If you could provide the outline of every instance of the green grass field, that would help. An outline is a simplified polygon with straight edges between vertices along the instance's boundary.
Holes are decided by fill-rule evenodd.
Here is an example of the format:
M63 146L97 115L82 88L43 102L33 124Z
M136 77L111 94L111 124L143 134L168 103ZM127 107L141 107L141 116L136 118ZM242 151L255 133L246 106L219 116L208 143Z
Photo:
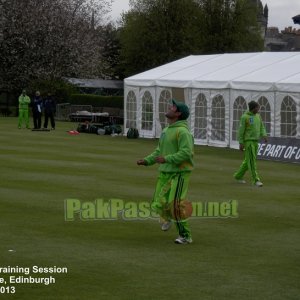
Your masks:
M17 130L17 119L0 117L0 152L1 162L0 185L0 267L29 267L33 266L48 267L68 267L68 274L50 274L57 280L53 285L31 284L14 284L16 291L14 295L0 294L0 299L129 299L222 299L299 299L300 291L300 234L299 230L300 208L299 165L259 161L258 166L265 187L257 189L249 184L241 185L233 182L232 175L241 162L242 154L238 151L229 149L195 146L196 168L192 175L189 193L189 201L238 201L239 218L194 218L190 221L194 243L189 245L176 245L173 241L177 236L174 225L169 232L161 232L157 219L137 220L109 220L84 221L77 218L73 221L65 222L64 201L71 198L87 202L102 198L106 200L115 198L136 202L151 200L157 175L157 167L138 167L135 162L153 150L158 141L145 139L129 140L124 137L99 136L92 134L68 135L66 130L75 129L77 124L65 122L57 123L57 130L49 132L34 132L25 129ZM8 282L9 274L0 273L0 277ZM51 275L35 274L29 275L43 277Z

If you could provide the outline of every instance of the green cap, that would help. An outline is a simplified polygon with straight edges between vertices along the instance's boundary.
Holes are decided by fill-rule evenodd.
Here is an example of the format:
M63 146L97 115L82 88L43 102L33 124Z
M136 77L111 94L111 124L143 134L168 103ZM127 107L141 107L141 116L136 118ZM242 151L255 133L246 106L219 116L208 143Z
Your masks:
M175 99L172 99L172 103L177 107L177 111L180 112L181 112L181 116L178 118L181 120L186 120L189 116L190 114L188 106L183 102L176 101Z

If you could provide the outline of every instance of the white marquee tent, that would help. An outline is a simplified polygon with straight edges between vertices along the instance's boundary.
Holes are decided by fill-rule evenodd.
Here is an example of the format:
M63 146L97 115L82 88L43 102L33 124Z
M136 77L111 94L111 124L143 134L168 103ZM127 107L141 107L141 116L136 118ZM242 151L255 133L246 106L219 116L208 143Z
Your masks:
M270 136L296 138L300 138L300 52L262 52L258 53L245 53L189 56L184 58L153 69L125 79L125 98L124 102L125 114L124 126L126 131L131 127L139 128L140 136L152 138L159 137L162 130L167 124L165 116L171 98L183 101L189 106L191 113L189 124L194 136L196 144L237 147L237 132L240 118L243 112L247 110L247 103L252 100L258 101L261 107L260 113Z

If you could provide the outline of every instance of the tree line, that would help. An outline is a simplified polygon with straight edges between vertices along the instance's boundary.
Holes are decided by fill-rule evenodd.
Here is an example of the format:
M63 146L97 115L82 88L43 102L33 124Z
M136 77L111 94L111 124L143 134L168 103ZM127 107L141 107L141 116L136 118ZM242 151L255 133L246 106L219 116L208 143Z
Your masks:
M118 23L105 21L113 0L0 0L0 91L12 91L19 90L33 82L42 80L53 81L66 77L120 79L146 70L188 55L210 54L214 53L259 51L263 49L263 42L257 20L258 9L255 1L247 0L130 0L130 10L122 15Z

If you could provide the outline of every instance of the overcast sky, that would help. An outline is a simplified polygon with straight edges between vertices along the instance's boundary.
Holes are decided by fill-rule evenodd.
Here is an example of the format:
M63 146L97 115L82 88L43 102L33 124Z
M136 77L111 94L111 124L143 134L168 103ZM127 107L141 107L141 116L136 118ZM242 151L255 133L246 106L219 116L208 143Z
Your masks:
M263 5L267 4L269 9L269 20L268 25L269 27L273 26L278 27L281 31L286 27L291 26L300 29L300 25L294 24L291 18L296 15L300 14L300 0L262 0ZM129 8L129 0L115 0L112 6L112 10L111 15L113 20L117 19L123 11L127 11Z

